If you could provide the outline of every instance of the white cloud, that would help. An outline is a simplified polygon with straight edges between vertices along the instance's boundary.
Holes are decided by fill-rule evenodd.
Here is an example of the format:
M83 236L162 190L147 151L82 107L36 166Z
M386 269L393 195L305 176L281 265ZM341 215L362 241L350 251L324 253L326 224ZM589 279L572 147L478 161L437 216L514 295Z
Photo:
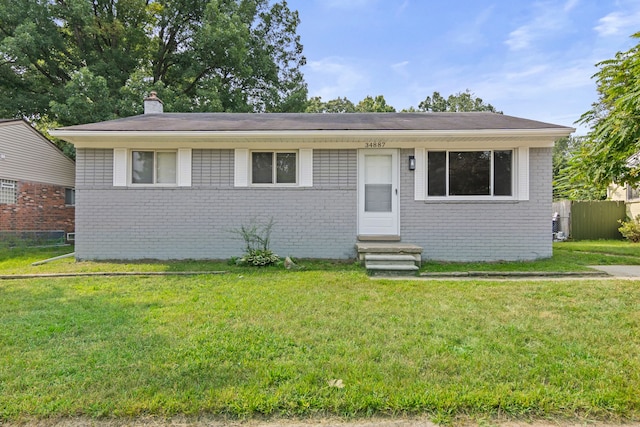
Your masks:
M409 64L409 61L404 61L397 63L393 64L390 66L392 70L398 74L403 77L409 77L409 73L406 69Z
M594 28L599 35L603 37L629 33L628 36L633 31L637 30L638 22L640 22L640 11L635 11L634 13L622 12L613 12L599 19L599 24Z
M470 46L477 45L482 45L486 43L486 39L485 35L484 26L492 16L495 7L493 5L483 9L471 22L464 22L449 33L448 38L458 44Z
M554 2L538 2L533 5L532 16L529 23L521 26L511 32L505 43L513 52L530 48L536 41L549 38L559 31L566 31L569 14L568 12L575 6L576 1L570 0L562 7Z
M569 0L565 3L564 7L564 11L567 12L568 12L574 9L579 4L580 0Z
M361 71L365 67L359 67L353 64L350 64L342 58L334 57L330 57L308 62L304 71L306 81L309 83L310 92L309 96L320 96L325 100L334 99L338 97L347 97L351 99L355 93L367 86L369 80L369 76Z

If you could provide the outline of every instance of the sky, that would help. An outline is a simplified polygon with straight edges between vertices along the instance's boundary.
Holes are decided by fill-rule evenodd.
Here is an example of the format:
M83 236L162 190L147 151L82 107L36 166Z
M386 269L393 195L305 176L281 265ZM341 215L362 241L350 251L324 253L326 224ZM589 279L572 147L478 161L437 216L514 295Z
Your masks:
M467 90L505 114L578 128L577 135L588 133L587 127L575 123L597 100L596 82L592 77L598 70L596 64L632 47L640 41L629 36L640 30L640 0L287 0L289 7L298 11L301 21L298 31L307 61L303 69L310 96L320 96L324 102L342 96L356 103L368 96L382 95L397 111L417 105L436 90L445 97Z

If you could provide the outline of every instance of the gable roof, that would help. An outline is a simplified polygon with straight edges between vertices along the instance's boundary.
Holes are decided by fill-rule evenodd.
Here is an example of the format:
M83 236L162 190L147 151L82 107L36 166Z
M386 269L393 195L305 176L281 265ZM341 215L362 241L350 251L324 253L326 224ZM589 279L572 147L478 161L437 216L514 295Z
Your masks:
M155 148L175 148L179 146L197 148L237 148L255 146L283 149L293 146L311 148L360 148L365 141L387 142L397 148L425 147L429 144L457 143L475 147L487 143L496 144L499 140L508 146L551 147L558 138L567 136L576 129L568 127L493 113L474 112L470 113L335 113L331 114L297 113L168 113L146 114L97 123L72 126L51 131L51 135L67 140L79 148L111 148L122 147Z
M0 155L0 178L6 179L31 181L73 187L75 183L75 161L65 156L63 152L30 124L22 119L0 119Z
M537 130L542 129L573 130L568 127L494 113L480 112L470 113L238 113L178 113L146 114L97 123L73 126L60 129L69 132L79 131L100 132L156 132L160 131L169 132L202 131L206 132L263 131L399 131L449 131L480 130Z

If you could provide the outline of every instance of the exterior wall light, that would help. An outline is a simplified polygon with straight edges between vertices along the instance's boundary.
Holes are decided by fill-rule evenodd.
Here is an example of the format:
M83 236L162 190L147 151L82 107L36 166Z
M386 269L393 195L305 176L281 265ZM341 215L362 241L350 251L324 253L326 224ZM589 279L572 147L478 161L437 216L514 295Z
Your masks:
M416 168L416 163L415 156L409 156L409 161L408 166L409 170L414 171Z

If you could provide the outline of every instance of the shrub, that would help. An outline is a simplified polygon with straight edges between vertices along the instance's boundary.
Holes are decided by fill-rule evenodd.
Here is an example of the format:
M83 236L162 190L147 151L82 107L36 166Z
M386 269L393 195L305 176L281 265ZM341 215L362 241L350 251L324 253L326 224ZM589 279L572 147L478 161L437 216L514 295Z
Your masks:
M270 250L265 250L257 249L246 253L243 257L238 260L240 264L244 264L252 266L266 266L271 265L276 263L280 260L279 256L275 254Z
M277 263L280 259L278 255L274 254L269 248L271 232L274 224L273 217L267 223L261 223L253 219L249 225L241 225L239 229L232 230L231 232L240 236L245 244L245 254L240 258L235 262L240 265L265 266Z
M636 215L635 219L628 219L624 221L620 220L618 222L622 225L618 229L622 236L632 242L636 243L640 242L640 215Z

